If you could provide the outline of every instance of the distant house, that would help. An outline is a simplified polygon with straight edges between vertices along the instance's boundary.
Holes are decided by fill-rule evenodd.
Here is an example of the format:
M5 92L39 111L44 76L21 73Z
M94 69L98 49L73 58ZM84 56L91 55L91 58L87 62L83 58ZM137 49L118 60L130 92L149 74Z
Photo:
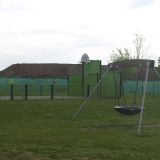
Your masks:
M24 63L20 64L14 64L7 68L1 71L0 72L0 77L13 78L11 77L26 78L57 78L55 77L61 78L65 78L69 75L74 74L78 74L82 73L82 64L65 64L49 63L31 64L27 64Z
M32 64L27 63L23 63L21 64L14 64L5 69L1 71L0 72L0 77L11 78L41 78L67 78L69 74L70 75L78 74L82 74L83 67L82 64L67 64L49 63L36 63L38 64L30 63ZM158 78L153 71L154 70L150 70L149 75L149 80L159 80ZM130 78L129 76L129 80L136 80L137 78L137 73L135 72ZM145 68L143 68L143 69L139 71L141 76L139 76L145 78ZM103 74L107 67L107 65L103 65L101 66L102 74ZM159 68L156 69L160 72ZM127 63L126 66L125 68L127 68Z

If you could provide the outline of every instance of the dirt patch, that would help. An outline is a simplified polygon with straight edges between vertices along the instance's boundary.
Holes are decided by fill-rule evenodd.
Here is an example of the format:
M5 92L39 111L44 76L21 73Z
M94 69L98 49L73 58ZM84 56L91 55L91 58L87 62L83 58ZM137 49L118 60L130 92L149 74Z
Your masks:
M118 124L114 125L102 125L88 126L83 128L95 128L102 129L117 128L138 128L138 125L132 124ZM145 124L141 126L144 128L151 128L160 127L160 124Z

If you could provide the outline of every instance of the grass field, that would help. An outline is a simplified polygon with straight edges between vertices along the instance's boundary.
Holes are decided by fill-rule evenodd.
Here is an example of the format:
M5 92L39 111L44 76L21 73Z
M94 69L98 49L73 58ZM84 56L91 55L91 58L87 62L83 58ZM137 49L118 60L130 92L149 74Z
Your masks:
M158 97L153 98L149 97L146 101L143 123L142 134L141 136L137 136L137 128L139 117L139 115L133 116L125 116L120 114L113 110L114 100L103 100L105 99L90 100L86 108L81 113L75 121L71 121L71 118L76 110L82 102L82 100L64 100L42 101L0 101L0 160L49 160L53 159L62 160L134 160L160 160L160 105L160 101Z

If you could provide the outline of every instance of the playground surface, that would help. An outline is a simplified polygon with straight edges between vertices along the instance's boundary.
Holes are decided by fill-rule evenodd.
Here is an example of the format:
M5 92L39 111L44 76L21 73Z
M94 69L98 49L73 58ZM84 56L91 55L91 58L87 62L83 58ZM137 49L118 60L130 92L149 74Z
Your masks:
M160 144L160 116L159 97L152 97L147 95L145 104L145 108L143 122L142 133L139 137L137 134L137 127L139 118L139 114L132 116L121 115L113 109L115 103L113 99L91 99L75 121L71 121L72 116L83 101L82 99L55 100L21 101L0 101L0 159L7 160L49 160L53 159L62 160L125 160L123 159L132 160L159 160L160 158L159 148Z

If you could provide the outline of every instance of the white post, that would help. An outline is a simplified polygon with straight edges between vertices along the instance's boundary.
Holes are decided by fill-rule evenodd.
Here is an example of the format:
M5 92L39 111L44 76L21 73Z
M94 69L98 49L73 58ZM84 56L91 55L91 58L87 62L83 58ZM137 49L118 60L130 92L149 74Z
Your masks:
M138 134L139 136L141 133L142 121L143 117L144 107L145 97L147 85L148 76L150 63L149 60L147 63L146 61L146 66L147 66L146 70L145 81L143 93L141 105L141 108L139 121Z

